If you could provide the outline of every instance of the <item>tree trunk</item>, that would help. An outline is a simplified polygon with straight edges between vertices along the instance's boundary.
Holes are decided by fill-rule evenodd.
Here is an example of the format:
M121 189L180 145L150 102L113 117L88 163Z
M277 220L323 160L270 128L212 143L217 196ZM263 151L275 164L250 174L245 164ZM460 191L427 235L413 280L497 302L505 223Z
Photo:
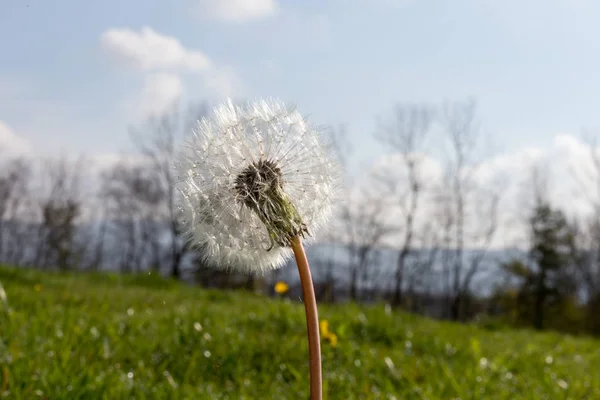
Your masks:
M544 307L546 294L545 283L545 277L546 275L543 269L538 279L537 289L535 294L534 307L533 324L535 329L542 330L544 325Z
M452 321L459 321L461 316L462 295L461 294L457 294L452 300L450 307L450 317Z
M544 326L544 309L545 297L543 292L537 292L536 295L534 307L533 324L535 329L542 330Z
M396 275L394 294L392 302L394 306L398 307L402 305L403 297L403 288L404 270L406 257L408 253L407 249L405 247L400 253L398 257Z
M180 270L182 255L183 255L181 251L176 251L174 254L172 267L171 270L171 277L175 279L179 279L181 275L181 270Z
M350 287L350 291L349 295L351 300L356 301L358 296L357 289L357 272L356 268L354 268L351 273Z

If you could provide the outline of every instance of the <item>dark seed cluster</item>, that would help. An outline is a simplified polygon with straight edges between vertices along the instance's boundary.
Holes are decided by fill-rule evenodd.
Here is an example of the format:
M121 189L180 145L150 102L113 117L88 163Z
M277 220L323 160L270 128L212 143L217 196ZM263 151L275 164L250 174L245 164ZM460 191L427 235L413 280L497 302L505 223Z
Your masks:
M283 246L290 246L291 239L296 236L303 236L308 233L307 229L294 205L289 200L283 190L283 176L281 170L274 161L261 159L249 165L236 177L235 186L239 201L254 212L265 225L271 241L271 246L269 250L276 244Z
M261 159L245 168L236 178L235 185L235 189L239 196L240 201L248 207L253 208L265 202L269 194L278 188L282 187L282 174L280 168L273 161Z

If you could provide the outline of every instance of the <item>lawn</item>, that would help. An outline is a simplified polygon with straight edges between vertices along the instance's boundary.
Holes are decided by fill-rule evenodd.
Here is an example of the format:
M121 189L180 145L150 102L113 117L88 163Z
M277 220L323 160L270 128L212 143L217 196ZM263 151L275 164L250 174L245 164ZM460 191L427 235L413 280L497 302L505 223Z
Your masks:
M307 348L303 305L299 300L271 299L249 293L204 290L146 275L128 276L101 274L62 274L23 269L0 268L0 279L8 295L9 310L0 303L0 398L25 399L308 399ZM525 330L492 331L475 326L439 322L394 311L384 306L320 305L320 315L339 339L336 347L326 340L322 343L325 399L600 399L600 341L549 333L541 334Z

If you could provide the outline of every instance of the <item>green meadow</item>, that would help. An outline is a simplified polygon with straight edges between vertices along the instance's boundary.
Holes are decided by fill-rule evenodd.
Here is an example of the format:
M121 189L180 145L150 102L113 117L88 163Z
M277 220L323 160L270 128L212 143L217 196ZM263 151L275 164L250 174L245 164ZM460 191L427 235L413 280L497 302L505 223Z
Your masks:
M0 302L0 398L21 399L308 399L308 369L304 309L299 299L269 298L242 291L214 291L189 286L147 274L131 276L93 273L71 274L24 269L0 268L0 278L8 297L8 308ZM361 306L352 304L328 305L320 305L320 319L328 321L329 330L337 336L337 343L324 339L322 344L325 399L579 399L600 399L600 341L557 334L445 323L394 311L384 305Z

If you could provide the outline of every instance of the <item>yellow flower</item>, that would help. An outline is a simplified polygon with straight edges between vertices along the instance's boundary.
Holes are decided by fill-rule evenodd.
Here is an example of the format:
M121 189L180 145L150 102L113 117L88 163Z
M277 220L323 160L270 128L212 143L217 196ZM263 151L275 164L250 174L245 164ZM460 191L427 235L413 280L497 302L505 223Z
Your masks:
M327 337L328 341L329 339L330 344L332 347L336 347L338 343L338 339L337 335L333 333L329 333L329 334Z
M284 294L285 293L289 290L289 285L284 282L282 282L280 281L276 283L274 288L276 293L280 294Z
M325 337L329 334L328 323L328 321L326 320L321 320L320 322L320 326L321 334Z
M37 284L34 286L34 290L37 292L40 292L41 290L41 284Z
M337 335L329 330L328 320L321 320L320 323L320 328L321 334L323 339L329 341L329 342L332 347L336 347L338 343L338 339Z

